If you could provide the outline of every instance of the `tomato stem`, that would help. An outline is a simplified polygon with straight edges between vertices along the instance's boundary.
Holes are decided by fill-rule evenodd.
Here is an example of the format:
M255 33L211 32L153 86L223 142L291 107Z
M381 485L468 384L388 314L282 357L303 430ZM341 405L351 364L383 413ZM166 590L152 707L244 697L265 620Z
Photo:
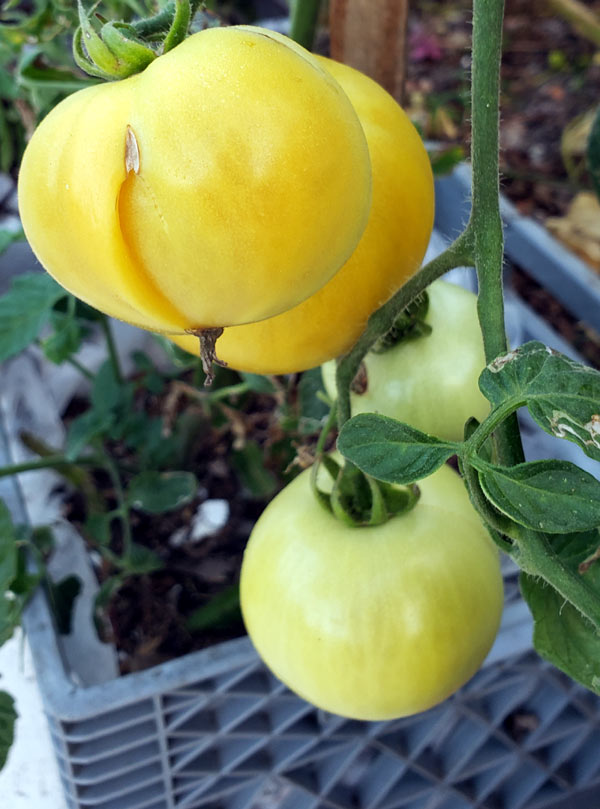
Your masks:
M100 320L100 324L105 336L110 362L113 369L115 378L120 385L123 381L123 376L117 351L108 316L102 314Z
M397 317L435 280L451 269L473 263L472 240L472 232L469 227L442 253L427 264L402 287L381 307L370 316L366 329L352 349L337 362L336 381L338 396L338 425L340 429L351 416L350 397L350 387L366 354L378 340L389 331Z
M577 571L567 566L563 560L553 549L551 537L540 532L528 531L526 541L519 544L518 552L514 556L520 567L528 574L541 577L547 582L584 616L592 622L596 629L600 631L600 598L596 589Z
M312 50L320 8L321 0L295 0L292 5L290 28L290 37L308 50Z
M508 351L504 322L504 306L502 284L503 254L503 231L499 201L499 111L500 67L502 48L503 0L473 0L472 82L471 86L472 108L472 208L467 230L472 230L475 264L479 284L478 311L487 363ZM512 416L503 423L495 437L499 458L502 464L511 465L523 462L524 456L516 416Z

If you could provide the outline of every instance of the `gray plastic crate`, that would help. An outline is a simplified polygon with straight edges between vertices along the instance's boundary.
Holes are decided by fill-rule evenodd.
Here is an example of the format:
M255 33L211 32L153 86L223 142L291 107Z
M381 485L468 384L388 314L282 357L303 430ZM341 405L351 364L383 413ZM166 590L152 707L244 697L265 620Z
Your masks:
M513 205L505 198L501 198L501 211L504 227L506 261L520 267L555 296L575 317L586 322L600 333L600 276L583 261L549 234L546 229L529 217L521 216ZM471 172L468 164L460 164L451 174L437 179L435 184L436 202L435 227L450 238L454 238L461 232L469 217L470 205Z

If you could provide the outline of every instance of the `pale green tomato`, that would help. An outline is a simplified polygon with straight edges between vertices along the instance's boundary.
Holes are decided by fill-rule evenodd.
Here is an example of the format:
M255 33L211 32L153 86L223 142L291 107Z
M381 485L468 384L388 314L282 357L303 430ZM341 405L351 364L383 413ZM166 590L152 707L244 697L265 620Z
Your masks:
M429 308L425 321L433 328L430 335L403 342L381 354L369 352L364 360L366 375L366 390L361 394L353 393L351 397L352 414L375 412L406 423L426 433L450 440L462 440L465 423L471 416L483 421L489 410L489 404L478 388L478 378L486 363L482 339L477 316L476 297L473 293L453 284L437 280L428 288ZM322 365L324 385L329 395L335 397L335 362Z
M274 673L296 693L326 711L362 720L381 720L410 715L430 708L452 694L476 672L490 648L498 630L502 608L503 591L498 554L471 505L459 479L447 466L419 484L423 495L413 510L376 527L352 528L336 519L318 503L309 486L310 469L305 471L273 499L256 524L246 549L241 572L241 602L246 628L259 654Z

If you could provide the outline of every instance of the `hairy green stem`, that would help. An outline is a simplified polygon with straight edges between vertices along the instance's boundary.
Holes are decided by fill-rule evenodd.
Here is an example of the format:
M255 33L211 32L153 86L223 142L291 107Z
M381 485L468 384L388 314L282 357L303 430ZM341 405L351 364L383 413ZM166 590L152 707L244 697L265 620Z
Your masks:
M360 366L362 359L378 339L389 330L400 313L432 282L454 267L473 264L472 241L472 230L468 229L442 253L426 265L402 287L379 309L370 316L366 329L352 349L338 361L336 376L338 400L338 425L340 429L351 416L350 399L350 386Z
M292 4L290 30L290 37L308 50L312 50L321 2L321 0L296 0Z
M119 517L122 528L122 556L126 558L130 557L133 542L130 521L130 515L121 478L117 467L109 453L102 447L101 449L103 457L102 463L110 478L118 504L118 508L114 511Z
M319 460L321 455L323 454L327 439L334 425L336 419L337 407L335 401L331 406L330 410L319 435L315 450L316 459Z
M94 374L73 356L68 356L65 361L77 370L87 379L91 381L95 378Z
M491 529L492 537L495 543L507 554L512 555L515 549L514 545L503 537L507 536L519 540L524 530L511 520L494 509L485 496L480 485L477 470L467 462L460 461L460 470L466 484L472 504L484 520L487 527Z
M596 589L580 574L566 565L559 555L554 552L550 538L545 534L533 531L525 531L524 541L520 542L518 552L514 557L522 569L527 573L534 576L540 576L547 582L582 614L592 622L598 631L600 628L600 598Z
M26 472L46 469L51 468L68 467L72 467L74 462L69 460L63 455L53 455L47 457L15 464L8 465L0 468L0 478L14 475ZM77 464L84 463L89 464L93 462L86 459L84 460L78 459Z
M472 81L472 210L469 225L474 235L474 252L479 286L478 311L487 363L508 351L504 323L504 306L502 290L503 245L503 233L499 202L499 102L502 31L504 0L474 0L473 10ZM499 460L505 465L513 465L524 460L516 415L506 420L499 429L495 437Z
M170 0L160 12L152 17L135 21L132 24L139 36L145 39L151 39L157 35L161 35L168 31L175 15L175 1Z

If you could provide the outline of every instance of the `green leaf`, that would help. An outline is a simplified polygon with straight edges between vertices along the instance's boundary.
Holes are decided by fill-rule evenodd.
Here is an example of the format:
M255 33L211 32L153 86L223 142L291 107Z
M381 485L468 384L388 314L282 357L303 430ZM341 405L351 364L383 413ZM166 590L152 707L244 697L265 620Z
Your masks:
M52 530L47 526L36 526L31 533L31 541L34 547L45 557L55 548L55 539Z
M191 632L198 632L208 629L216 628L242 620L239 597L239 585L232 585L214 597L205 605L194 611L186 620L186 628Z
M17 561L16 574L9 589L16 595L17 595L22 606L27 602L40 581L41 577L41 572L37 571L31 572L27 553L24 544L17 545Z
M462 146L452 146L430 155L432 170L436 177L451 173L454 168L465 159L465 152Z
M151 549L136 543L132 543L129 553L121 558L119 562L120 569L130 575L143 575L151 573L164 567L164 563L160 556Z
M476 458L472 463L480 470L479 477L483 491L496 508L519 524L531 529L551 533L561 533L586 531L600 526L600 482L590 474L570 462L558 460L543 460L520 464L510 468L478 464Z
M303 434L312 433L318 431L322 425L323 421L329 414L330 406L316 394L326 394L323 382L321 367L306 370L302 375L298 384L298 400L300 421L299 426Z
M587 161L590 174L597 195L600 199L600 107L595 118L591 129L587 146Z
M7 693L0 690L0 770L4 767L11 747L14 740L14 727L18 715L14 707L14 699Z
M68 460L73 461L79 456L82 450L86 447L97 437L109 430L114 421L114 417L112 413L108 411L99 411L92 409L73 420L68 430L65 448L65 455Z
M19 625L21 620L22 604L21 600L16 597L12 591L7 591L6 593L0 592L0 646L12 637L15 629Z
M96 79L79 77L69 69L45 65L40 62L41 50L37 49L27 54L20 64L18 71L18 81L21 86L34 89L54 90L58 92L70 93L98 83Z
M48 319L53 305L61 298L67 295L66 291L45 273L22 274L14 279L8 292L0 298L0 363L19 353L35 340Z
M81 580L76 575L69 575L57 583L49 582L49 592L57 627L59 633L65 635L70 633L74 606L76 599L80 593L82 588Z
M131 356L136 366L137 370L142 373L142 379L136 382L152 393L159 395L162 393L165 387L165 378L159 373L150 357L142 351L134 351Z
M543 430L552 435L574 442L590 457L600 461L600 372L576 362L538 342L530 342L494 361L480 374L479 385L482 392L495 406L511 401L515 408L526 404L532 417Z
M45 356L52 362L56 364L61 363L78 351L81 344L82 336L82 332L77 320L73 316L59 312L52 312L51 317L52 322L55 332L42 342L42 346Z
M12 230L1 228L0 231L0 255L2 255L8 248L13 243L24 240L25 237L22 229Z
M276 478L264 465L264 455L259 445L254 441L247 441L243 448L232 453L231 459L232 465L244 486L252 496L259 498L268 498L274 494L278 486Z
M85 533L89 535L93 542L101 546L109 546L111 535L110 528L113 517L111 514L99 513L93 513L88 515L85 524Z
M526 392L530 384L540 372L548 356L550 350L540 342L532 341L509 353L497 358L482 371L479 380L479 386L482 393L495 407L510 399L522 399L524 405L526 398Z
M0 498L0 595L9 589L17 573L17 548L16 543L17 537L15 528L8 508L4 502Z
M125 395L127 394L126 387L117 377L113 366L110 360L106 360L97 372L91 392L91 401L93 409L99 412L107 412L113 410L121 404Z
M445 442L421 432L405 424L380 415L367 413L358 415L346 422L339 434L337 446L342 455L370 476L387 482L406 485L428 476L445 463L452 455L456 454L458 445L451 442Z
M178 508L189 502L196 496L198 485L195 475L189 472L161 472L147 471L138 475L131 480L127 492L127 501L131 507L153 514L158 514Z
M276 392L276 388L271 379L267 376L245 372L240 372L240 376L247 385L250 390L257 393L272 394Z
M541 579L521 572L520 585L522 594L530 608L534 619L533 644L538 653L572 678L596 693L600 695L600 636L591 623L553 588Z
M105 609L114 595L121 587L124 583L126 577L122 575L117 575L107 578L101 585L96 595L94 603L94 608L95 612Z

